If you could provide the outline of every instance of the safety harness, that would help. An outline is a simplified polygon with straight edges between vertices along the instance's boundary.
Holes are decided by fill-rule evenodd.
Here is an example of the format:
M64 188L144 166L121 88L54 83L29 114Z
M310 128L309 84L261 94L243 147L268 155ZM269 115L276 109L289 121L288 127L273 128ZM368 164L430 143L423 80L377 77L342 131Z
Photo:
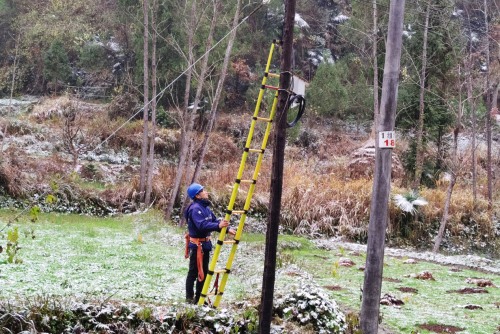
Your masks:
M185 236L186 245L185 246L185 259L189 258L189 243L193 243L193 244L197 245L196 261L197 265L198 275L198 279L200 282L204 280L205 277L203 269L203 254L202 245L201 243L206 241L210 241L210 237L200 238L194 238L189 236L189 233L186 233Z

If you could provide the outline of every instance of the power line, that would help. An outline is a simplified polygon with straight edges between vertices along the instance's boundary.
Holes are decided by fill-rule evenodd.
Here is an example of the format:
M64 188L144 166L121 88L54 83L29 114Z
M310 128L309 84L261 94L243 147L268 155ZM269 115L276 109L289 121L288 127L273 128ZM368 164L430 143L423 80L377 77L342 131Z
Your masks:
M155 96L154 99L157 100L162 97L165 91L169 88L186 73L193 67L202 59L209 53L214 49L234 31L250 17L258 11L265 3L260 3L254 10L243 19L233 28L224 36L208 50L193 63L188 67L172 81ZM141 112L147 106L152 102L152 98L147 104L142 107L114 131L106 138L93 149L90 153L93 153L103 145L121 129Z

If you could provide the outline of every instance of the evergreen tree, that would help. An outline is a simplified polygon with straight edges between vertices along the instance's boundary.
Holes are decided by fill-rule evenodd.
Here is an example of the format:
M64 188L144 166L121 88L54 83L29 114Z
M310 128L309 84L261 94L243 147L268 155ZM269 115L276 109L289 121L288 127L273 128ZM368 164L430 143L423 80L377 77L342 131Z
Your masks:
M64 48L63 43L59 40L55 40L50 46L48 50L45 53L43 58L44 64L44 71L43 71L46 81L57 91L58 86L66 82L70 79L71 74L71 70L67 53Z

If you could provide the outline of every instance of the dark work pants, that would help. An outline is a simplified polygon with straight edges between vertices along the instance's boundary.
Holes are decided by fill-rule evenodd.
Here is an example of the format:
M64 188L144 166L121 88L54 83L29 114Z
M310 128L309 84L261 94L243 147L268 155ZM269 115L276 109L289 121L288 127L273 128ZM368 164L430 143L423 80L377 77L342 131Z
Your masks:
M198 272L196 259L197 255L196 249L190 249L189 265L189 269L186 280L186 301L192 301L196 304L198 303L205 280L204 279L201 283L198 279ZM210 251L203 251L203 268L205 276L206 277L208 271ZM196 292L194 296L194 287L196 281Z

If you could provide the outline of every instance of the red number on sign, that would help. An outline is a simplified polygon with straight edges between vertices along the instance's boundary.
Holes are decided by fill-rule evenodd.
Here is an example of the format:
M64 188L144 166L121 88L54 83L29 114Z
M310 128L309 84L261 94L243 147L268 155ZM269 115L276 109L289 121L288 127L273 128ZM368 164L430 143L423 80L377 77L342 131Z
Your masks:
M395 141L393 140L385 140L384 142L386 147L391 147L395 146Z

